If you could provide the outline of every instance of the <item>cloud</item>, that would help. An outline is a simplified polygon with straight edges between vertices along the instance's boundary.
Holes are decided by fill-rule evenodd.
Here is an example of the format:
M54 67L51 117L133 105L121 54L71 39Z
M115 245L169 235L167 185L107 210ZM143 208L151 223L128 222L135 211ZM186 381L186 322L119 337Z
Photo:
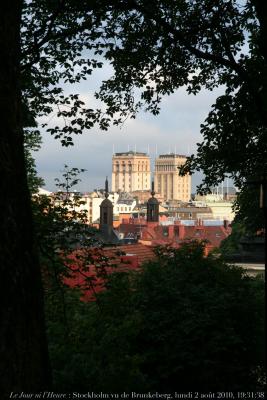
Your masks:
M61 146L60 142L46 133L43 134L43 145L41 150L34 154L39 174L45 179L47 190L56 190L54 183L54 178L59 176L64 164L81 168L86 168L87 172L82 175L82 182L77 186L78 190L87 191L103 187L106 174L111 178L112 153L114 148L116 152L132 150L147 152L149 148L153 169L153 161L156 155L156 148L158 154L176 150L177 153L184 154L196 152L196 143L201 141L200 125L204 120L217 96L222 93L222 87L213 92L203 90L196 96L187 94L184 88L182 88L170 96L163 98L160 115L156 117L148 113L141 112L136 119L129 119L120 127L112 127L106 132L100 131L97 127L85 132L81 135L73 137L74 145L70 148L65 148ZM99 106L99 102L94 98L94 92L98 87L100 81L113 71L110 67L104 67L107 69L95 71L96 79L92 81L92 78L72 89L66 87L67 91L80 94L83 101L91 108ZM201 174L196 174L193 178L193 191L201 179ZM54 116L53 123L58 119ZM63 123L59 120L55 122Z

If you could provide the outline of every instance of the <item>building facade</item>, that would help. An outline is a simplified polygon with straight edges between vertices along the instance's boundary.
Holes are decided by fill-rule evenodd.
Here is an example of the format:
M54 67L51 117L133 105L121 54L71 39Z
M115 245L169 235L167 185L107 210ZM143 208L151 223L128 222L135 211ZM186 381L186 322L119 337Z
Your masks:
M100 217L100 206L103 201L105 197L103 192L97 191L93 191L95 192L88 193L81 196L80 199L82 203L81 205L76 207L75 210L78 212L85 211L87 212L87 216L88 222L89 224L98 222ZM112 202L113 206L117 203L119 196L117 193L110 193L109 198L110 201Z
M234 202L234 197L232 197L231 201L230 199L228 200L224 199L224 194L219 195L217 194L208 194L204 196L197 195L195 196L196 200L201 200L201 202L211 209L212 213L214 219L221 220L226 220L230 222L234 220L235 216L235 212L233 208Z
M155 161L155 170L154 174L155 184L155 191L161 195L166 201L171 200L179 200L183 202L188 202L191 197L191 177L189 174L184 176L179 176L179 172L178 167L182 166L186 161L187 157L183 155L179 155L172 153L165 155L160 155Z
M145 153L129 151L130 152L119 153L115 153L112 158L112 191L115 192L121 191L124 192L132 192L136 190L150 190L151 169L150 168L150 157Z

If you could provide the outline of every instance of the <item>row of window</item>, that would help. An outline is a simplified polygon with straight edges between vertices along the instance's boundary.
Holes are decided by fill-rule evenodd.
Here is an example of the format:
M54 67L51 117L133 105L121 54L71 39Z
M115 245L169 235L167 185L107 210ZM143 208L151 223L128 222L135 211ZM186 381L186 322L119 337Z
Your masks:
M127 206L121 207L117 206L116 209L117 212L128 212L126 211L130 212L131 211L131 207L125 207Z
M121 171L123 172L127 171L131 172L133 167L131 164L116 164L114 167L115 172ZM137 170L140 171L148 171L150 170L149 165L141 163L143 164L137 164Z
M155 168L156 171L178 171L178 169L176 165L156 165Z

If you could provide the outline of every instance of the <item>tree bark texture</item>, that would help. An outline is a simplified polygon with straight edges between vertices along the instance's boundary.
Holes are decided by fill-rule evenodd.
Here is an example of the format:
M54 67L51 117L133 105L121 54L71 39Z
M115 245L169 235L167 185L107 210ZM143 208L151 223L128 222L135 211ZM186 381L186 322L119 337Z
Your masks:
M47 346L45 331L41 277L37 253L35 249L30 197L27 186L27 182L23 148L23 138L21 122L20 83L19 65L20 57L20 24L22 4L22 0L10 0L0 4L0 108L2 115L0 126L0 279L0 386L1 398L9 398L10 391L38 392L48 387L50 378Z

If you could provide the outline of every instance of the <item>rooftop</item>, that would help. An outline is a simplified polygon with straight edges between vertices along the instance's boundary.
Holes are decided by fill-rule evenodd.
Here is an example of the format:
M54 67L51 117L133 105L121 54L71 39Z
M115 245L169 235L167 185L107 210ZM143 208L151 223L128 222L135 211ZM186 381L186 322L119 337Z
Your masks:
M147 153L139 152L131 151L127 151L129 152L125 152L115 153L114 156L132 156L130 157L135 156L143 156L148 157L148 154Z
M187 158L187 156L186 155L182 155L174 153L168 153L170 154L165 154L159 155L158 159L159 158Z

